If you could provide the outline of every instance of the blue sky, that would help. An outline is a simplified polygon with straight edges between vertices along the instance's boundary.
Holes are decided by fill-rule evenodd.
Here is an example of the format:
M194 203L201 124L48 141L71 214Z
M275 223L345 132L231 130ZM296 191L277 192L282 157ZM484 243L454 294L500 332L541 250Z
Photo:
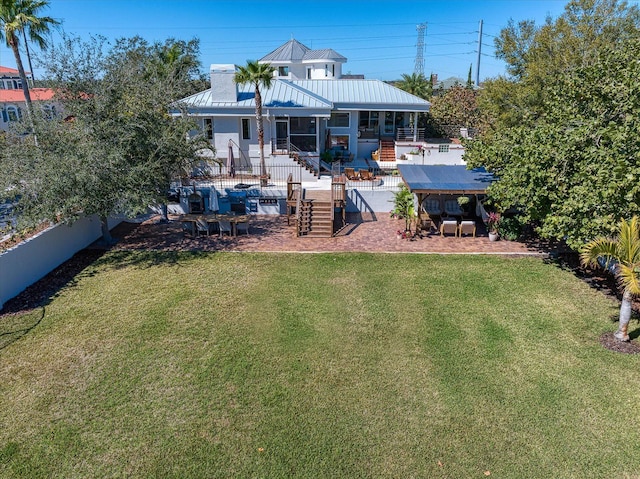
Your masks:
M480 79L504 74L504 64L494 57L493 40L512 17L515 21L531 19L541 24L547 15L557 17L564 10L565 0L364 0L257 0L51 0L46 14L60 20L65 32L83 37L98 33L110 39L139 35L151 41L172 37L187 40L197 36L201 43L201 60L205 73L211 63L228 63L243 64L249 59L258 59L293 37L313 49L332 48L349 59L342 71L363 74L368 78L391 80L414 71L417 40L417 24L426 22L424 61L426 74L437 73L440 79L456 76L466 79L469 69L473 64L472 77L476 78L479 21L483 19L482 54L480 58ZM0 50L0 64L15 68L14 54L3 44ZM59 34L53 34L53 42L59 41Z

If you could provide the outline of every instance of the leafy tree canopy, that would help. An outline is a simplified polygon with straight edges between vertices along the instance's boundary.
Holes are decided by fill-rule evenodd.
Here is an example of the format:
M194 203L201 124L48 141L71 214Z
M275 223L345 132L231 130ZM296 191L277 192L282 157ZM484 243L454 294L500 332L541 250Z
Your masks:
M491 95L498 96L500 91L514 91L512 98L519 98L523 102L518 105L525 119L519 124L508 126L504 124L492 133L469 142L465 157L470 167L484 165L500 178L489 190L492 197L503 207L515 206L522 211L525 220L534 221L542 237L565 239L569 245L577 249L585 242L597 236L612 234L621 216L629 218L640 211L640 81L640 63L636 57L640 47L640 33L634 37L600 46L596 56L589 55L589 60L568 68L552 80L548 79L534 116L527 116L526 86L521 82L496 81L488 88ZM503 111L507 122L512 121L507 108L501 109L499 104L495 111Z
M168 106L190 93L190 81L197 73L199 65L197 61L198 41L183 42L170 39L163 43L150 44L138 37L118 40L107 52L104 39L96 38L86 42L66 37L62 44L48 49L44 64L47 68L49 81L56 91L66 121L37 121L38 144L14 133L7 137L6 146L0 159L0 168L4 173L0 187L10 188L16 195L19 218L24 222L36 222L46 218L72 221L82 214L98 214L104 221L111 214L133 215L146 211L149 206L164 201L164 194L172 178L198 159L199 149L210 146L199 136L190 140L187 135L197 127L184 115L173 119L168 113Z
M460 128L465 127L479 127L479 113L476 92L472 89L460 85L456 85L439 96L432 97L431 102L430 115L438 130L444 135L456 137L460 135Z

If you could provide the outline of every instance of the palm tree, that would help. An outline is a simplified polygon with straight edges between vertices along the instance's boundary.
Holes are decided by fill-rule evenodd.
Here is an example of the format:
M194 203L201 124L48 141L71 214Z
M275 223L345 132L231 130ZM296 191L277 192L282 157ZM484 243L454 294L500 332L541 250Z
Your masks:
M239 84L252 84L255 89L255 103L258 137L258 141L260 153L260 164L261 186L267 186L266 166L264 154L264 133L262 113L262 99L260 89L261 87L270 88L275 68L269 64L265 64L254 61L248 61L246 66L240 66L235 74L234 81Z
M410 74L402 74L402 79L396 83L397 87L409 93L424 99L428 99L432 93L432 88L430 88L430 83L423 74L414 73Z
M19 50L19 33L28 33L28 37L42 49L47 45L44 38L49 32L50 26L60 24L57 20L47 16L38 16L38 12L49 5L48 0L0 0L0 40L4 39L6 43L13 51L21 80L28 114L32 119L33 109L28 84Z
M631 315L631 300L633 296L640 294L640 219L635 215L629 222L623 219L618 223L619 235L615 238L600 237L585 245L581 253L581 262L586 265L600 265L606 268L612 267L623 290L623 296L620 310L619 327L614 336L621 341L629 341L628 326ZM604 259L604 265L599 261Z

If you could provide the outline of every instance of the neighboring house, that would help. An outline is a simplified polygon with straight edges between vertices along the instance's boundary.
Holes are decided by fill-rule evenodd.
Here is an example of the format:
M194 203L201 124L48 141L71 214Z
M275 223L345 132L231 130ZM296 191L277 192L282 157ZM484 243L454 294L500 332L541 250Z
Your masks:
M361 79L341 79L342 66L347 59L331 49L311 50L295 40L291 40L258 61L272 64L276 69L271 87L262 91L265 138L265 155L273 157L292 153L313 157L334 146L341 146L358 158L371 157L371 153L379 148L381 140L408 140L419 141L421 132L414 130L412 126L418 113L428 111L431 103L381 81ZM211 88L181 100L189 114L197 119L201 128L215 147L220 160L226 158L230 139L237 146L234 154L254 160L259 156L253 85L238 85L234 84L235 66L227 64L212 64L210 70Z
M26 106L22 84L18 70L2 66L0 66L0 131L7 131L11 123L19 121L23 116ZM35 105L36 101L43 109L47 116L55 116L56 112L56 103L53 101L54 93L52 89L44 88L30 88L30 96ZM30 73L27 71L28 79L30 79Z

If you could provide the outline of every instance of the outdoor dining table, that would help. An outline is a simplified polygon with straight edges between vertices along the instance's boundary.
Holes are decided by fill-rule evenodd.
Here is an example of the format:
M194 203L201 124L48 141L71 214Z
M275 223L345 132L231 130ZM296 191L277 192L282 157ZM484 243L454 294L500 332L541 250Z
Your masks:
M179 217L180 222L189 226L192 236L197 236L197 225L198 221L203 221L207 223L207 225L217 224L221 221L229 221L232 228L232 235L237 237L237 223L245 223L249 221L249 215L243 215L221 214L209 213L211 214L184 214Z

